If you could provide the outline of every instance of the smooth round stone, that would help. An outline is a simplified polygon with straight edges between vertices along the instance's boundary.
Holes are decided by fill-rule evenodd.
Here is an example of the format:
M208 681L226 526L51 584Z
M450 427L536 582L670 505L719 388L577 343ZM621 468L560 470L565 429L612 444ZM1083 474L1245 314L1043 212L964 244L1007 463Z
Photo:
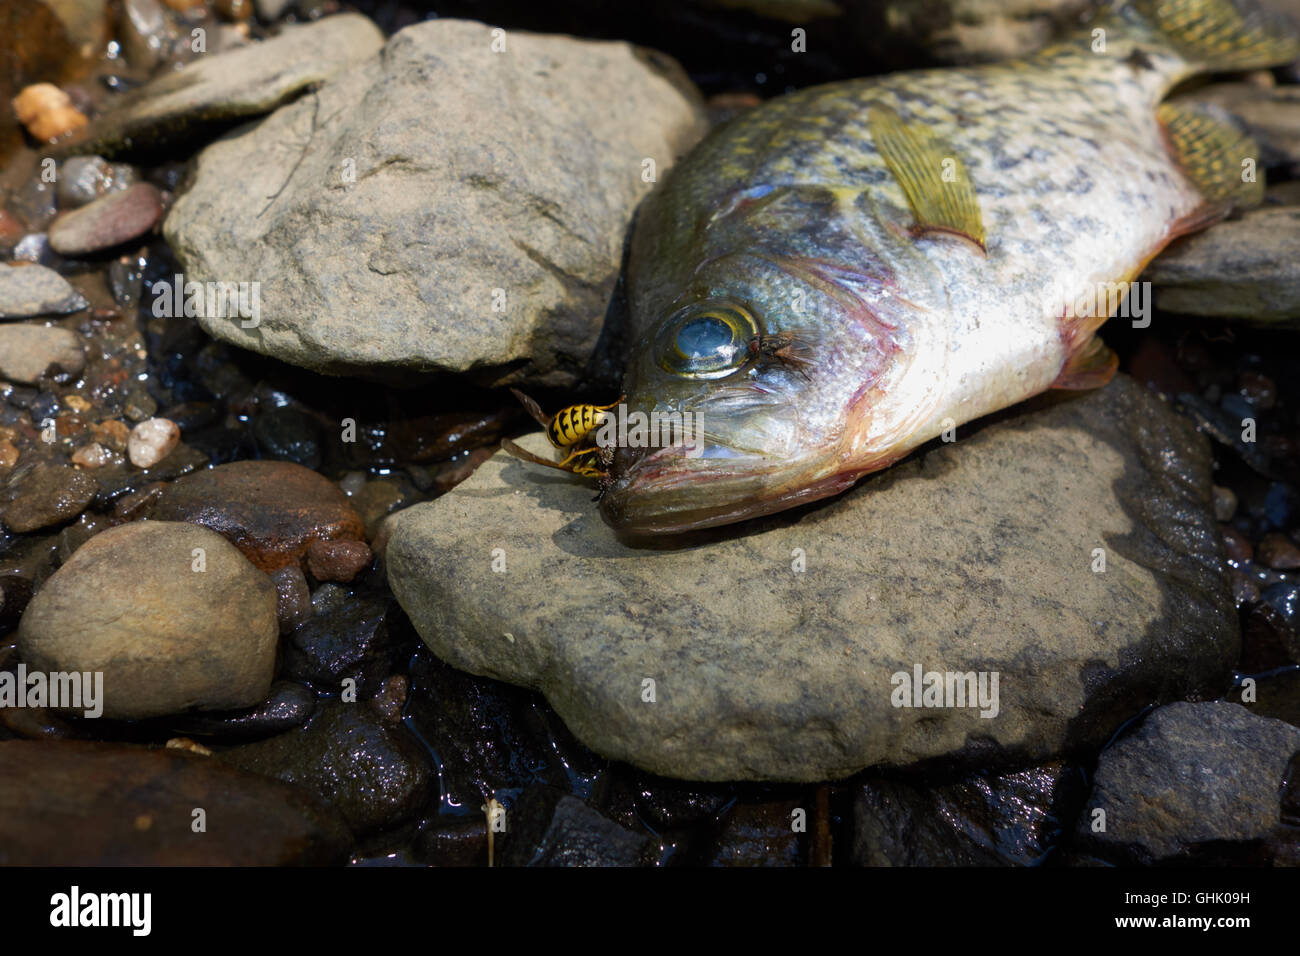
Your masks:
M162 213L161 193L149 183L139 183L125 190L105 195L74 211L61 215L49 228L49 244L54 251L65 256L77 256L105 250L141 236L154 227Z
M84 368L85 358L82 342L74 332L60 327L21 324L0 326L0 376L12 381L25 384L34 384L51 365L56 365L75 376Z
M50 269L37 265L8 265L0 266L0 318L4 319L63 314L86 308L89 303L62 276Z
M221 536L193 524L147 521L118 526L92 537L41 588L26 609L18 630L20 654L30 670L103 672L104 717L134 719L198 710L234 710L265 701L271 686L278 635L275 588L268 577L257 570Z

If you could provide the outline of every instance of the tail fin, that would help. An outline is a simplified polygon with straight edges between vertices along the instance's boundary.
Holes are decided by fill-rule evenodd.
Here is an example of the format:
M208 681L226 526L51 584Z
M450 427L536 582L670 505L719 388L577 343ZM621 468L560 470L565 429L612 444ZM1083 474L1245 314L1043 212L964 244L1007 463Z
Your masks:
M1137 0L1134 6L1143 19L1162 34L1175 51L1190 63L1208 71L1233 71L1265 68L1287 64L1300 57L1300 29L1289 17L1267 9L1257 0Z

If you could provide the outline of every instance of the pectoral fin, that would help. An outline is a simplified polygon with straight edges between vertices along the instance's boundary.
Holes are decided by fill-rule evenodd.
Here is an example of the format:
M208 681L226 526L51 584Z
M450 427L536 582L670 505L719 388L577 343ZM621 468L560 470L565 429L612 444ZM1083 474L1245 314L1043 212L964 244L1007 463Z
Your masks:
M961 159L922 123L905 123L898 113L887 105L874 102L870 108L868 125L874 144L904 193L915 217L913 232L918 235L939 232L961 236L985 251L985 232L975 188Z

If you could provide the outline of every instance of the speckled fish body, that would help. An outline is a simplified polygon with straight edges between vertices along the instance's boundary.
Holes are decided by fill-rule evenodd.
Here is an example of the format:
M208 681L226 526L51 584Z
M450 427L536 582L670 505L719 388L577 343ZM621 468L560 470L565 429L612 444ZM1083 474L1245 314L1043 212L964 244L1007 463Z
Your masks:
M1104 318L1080 317L1077 306L1103 284L1130 281L1169 240L1226 214L1229 200L1210 201L1173 150L1156 109L1173 84L1207 66L1170 41L1148 16L1129 9L1109 23L1102 52L1091 33L1025 60L971 68L921 71L837 83L785 95L741 115L706 139L644 203L635 226L628 276L633 342L624 388L632 411L690 411L708 436L698 457L676 448L619 449L601 507L607 522L633 533L673 532L731 522L834 494L951 428L1070 381L1070 371ZM872 109L934 135L972 185L984 231L981 237L917 228L918 213L873 136ZM699 378L676 367L682 347L696 357L718 341L719 321L766 335L787 331L808 342L807 366L749 361Z

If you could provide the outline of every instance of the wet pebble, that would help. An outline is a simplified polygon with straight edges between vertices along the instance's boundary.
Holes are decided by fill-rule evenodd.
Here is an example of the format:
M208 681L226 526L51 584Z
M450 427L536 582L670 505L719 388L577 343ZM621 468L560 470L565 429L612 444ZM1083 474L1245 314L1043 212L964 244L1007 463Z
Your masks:
M85 367L85 356L82 343L76 334L62 327L21 324L0 326L0 376L19 383L35 384L51 366L57 366L65 372L76 376Z
M218 756L222 761L299 786L317 794L337 808L355 831L362 833L400 822L421 808L431 779L427 755L405 729L390 727L365 704L326 701L306 726L258 743L236 747Z
M298 409L290 408L274 408L261 413L254 420L253 433L259 447L266 457L290 461L310 469L318 468L322 460L320 428L316 421Z
M150 418L136 425L128 436L127 449L131 463L140 468L151 468L164 459L178 445L180 438L180 430L174 422L164 418Z
M66 92L51 83L37 83L24 88L13 101L14 114L36 140L46 143L52 142L87 125L87 118L74 104Z
M133 167L125 164L112 164L98 156L79 156L68 159L61 165L56 192L60 208L67 209L83 206L96 199L111 192L124 190L137 182L138 177Z
M0 574L0 634L7 634L15 629L23 612L33 596L33 586L30 579L16 574ZM0 669L6 665L0 658Z
M421 859L430 866L451 867L486 866L488 862L487 822L485 816L450 822L425 828L416 842L416 849Z
M103 671L105 717L133 719L177 713L188 709L223 710L252 706L267 698L273 675L278 638L274 587L221 537L197 525L145 520L118 526L94 535L43 585L25 611L19 626L20 650L31 667L48 671Z
M400 723L409 692L409 680L406 675L396 674L388 677L383 683L378 693L367 703L387 724L396 725Z
M7 264L0 267L0 319L21 318L70 313L87 307L87 301L59 274L44 266Z
M20 476L10 490L12 498L3 508L3 521L10 530L24 533L59 524L76 517L91 503L99 487L96 479L72 466L40 462Z
M98 443L92 442L78 448L71 456L70 460L73 464L83 468L94 470L110 463L113 457L112 453Z
M290 565L271 572L270 576L277 590L277 616L281 634L288 634L295 630L305 622L312 614L312 604L310 592L306 578L301 568L296 565Z
M1280 532L1270 532L1261 539L1256 550L1257 559L1271 568L1284 571L1300 569L1300 548L1286 535Z
M282 674L327 692L339 692L347 678L355 681L357 694L364 698L378 692L382 681L395 664L395 643L391 640L387 622L392 600L386 596L349 597L344 590L330 591L328 598L316 601L310 618L301 624L285 641L282 657Z
M1229 525L1220 525L1220 530L1223 540L1228 561L1239 565L1250 561L1253 556L1253 549L1247 537L1240 531Z
M1237 507L1237 496L1232 490L1226 487L1215 485L1213 489L1213 504L1216 520L1224 523L1232 519Z
M187 715L169 720L168 724L174 731L197 736L214 737L230 741L254 741L285 733L304 724L316 710L316 696L307 688L291 681L278 681L272 686L270 694L265 701L249 709L222 713L206 713Z
M256 566L269 571L302 561L312 540L363 539L363 523L341 490L332 482L317 473L289 462L263 461L238 461L188 475L167 487L152 516L164 520L193 521L228 537Z
M808 863L808 838L814 825L814 811L811 800L788 799L758 803L737 803L729 809L711 850L704 862L709 866L790 867ZM803 811L808 830L795 830L795 811Z
M310 573L317 581L349 582L371 566L374 556L369 547L363 541L339 540L318 541L312 541L307 550L307 562Z
M341 818L319 798L263 776L243 773L215 760L180 751L78 741L11 741L0 741L0 841L6 864L35 866L214 865L324 865L344 860L353 837ZM221 838L194 838L191 807L204 807L210 821L221 821Z
M164 11L158 0L124 0L118 8L118 36L121 41L128 63L138 71L150 71L160 63L171 39Z
M52 249L63 256L78 256L102 251L143 235L153 228L162 214L162 199L158 190L149 183L138 183L122 191L107 194L78 209L60 215L49 228L49 242Z
M498 865L552 867L602 866L630 867L654 865L659 855L659 846L650 836L627 829L576 797L548 787L531 787L507 810L505 834L498 851Z

